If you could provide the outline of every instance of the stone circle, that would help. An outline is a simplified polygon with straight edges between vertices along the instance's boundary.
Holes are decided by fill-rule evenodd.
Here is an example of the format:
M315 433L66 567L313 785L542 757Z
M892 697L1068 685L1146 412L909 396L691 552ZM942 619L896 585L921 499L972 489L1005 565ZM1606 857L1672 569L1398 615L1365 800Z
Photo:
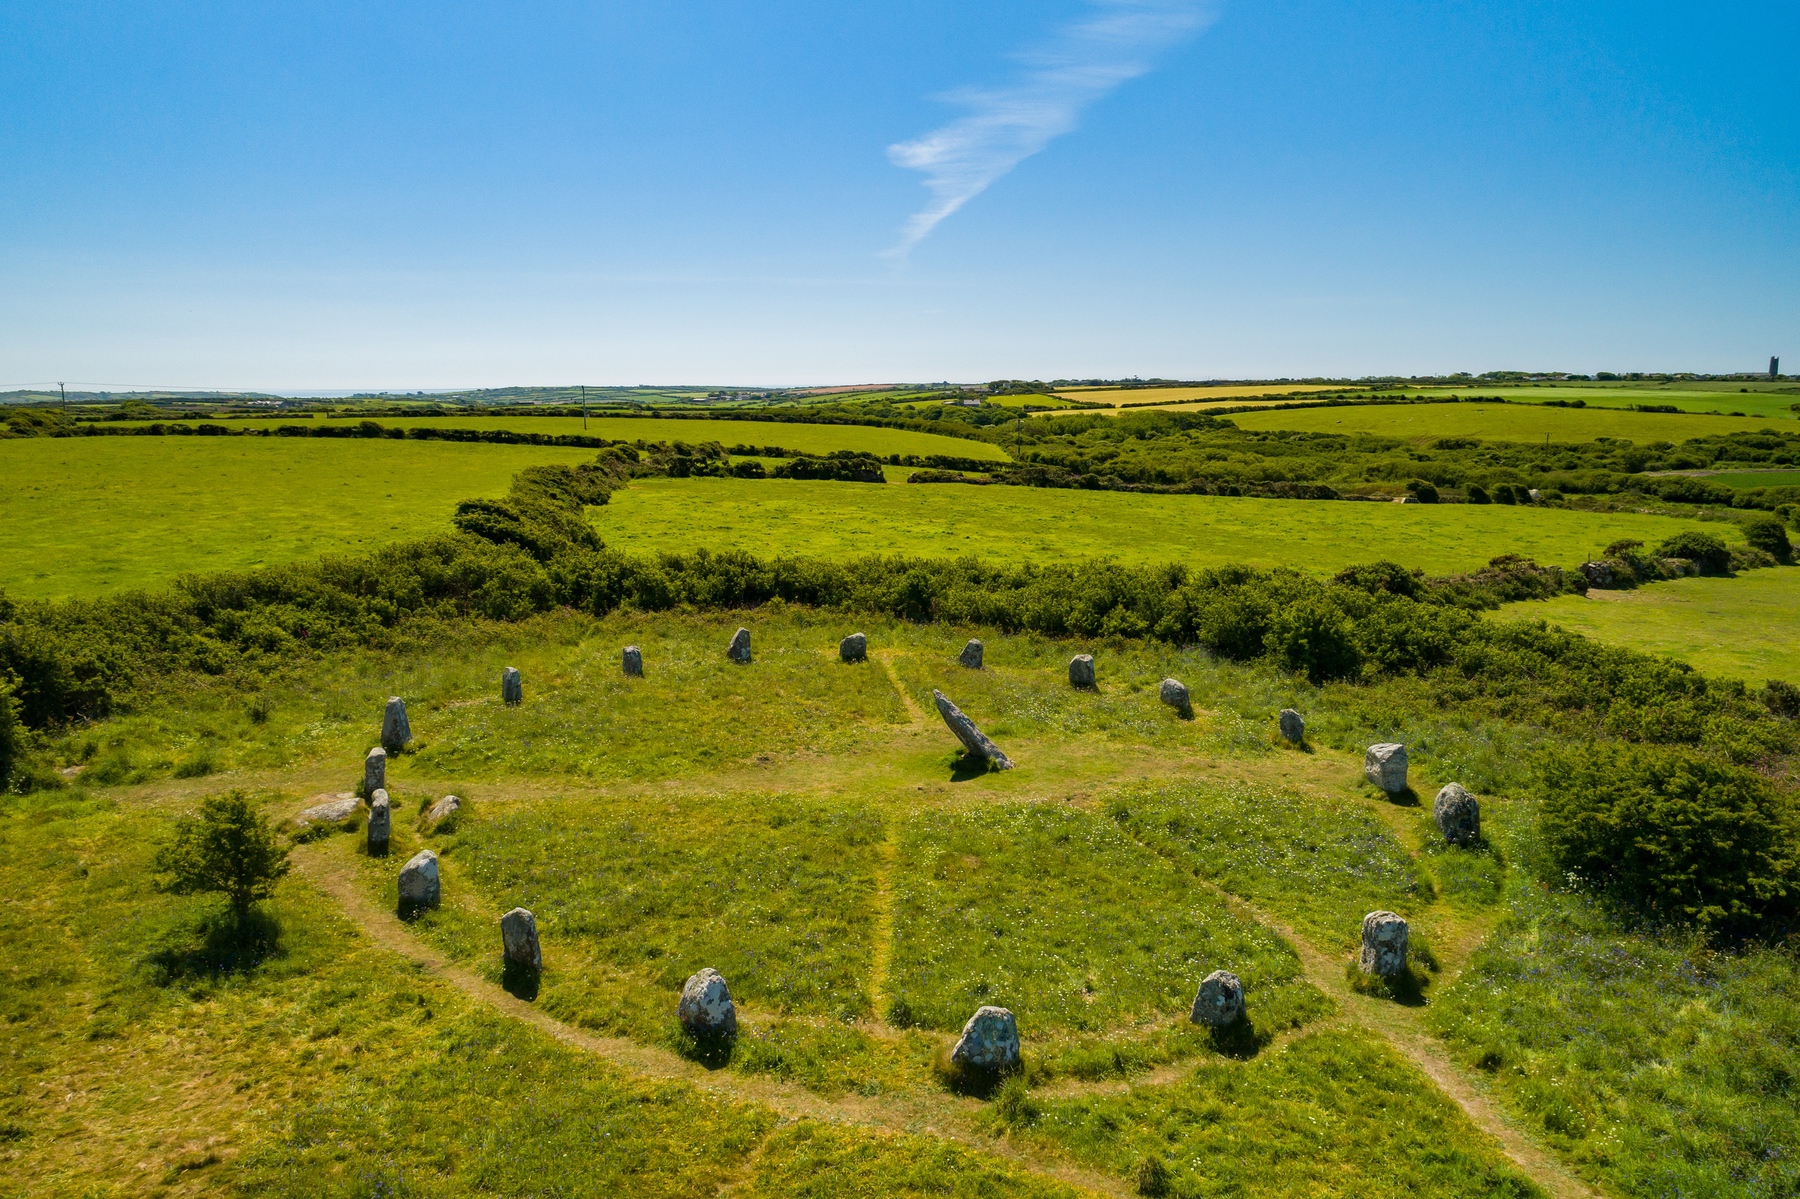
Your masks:
M1305 722L1301 714L1291 708L1284 708L1279 715L1280 734L1292 744L1298 745L1303 743L1305 734Z
M385 773L387 754L385 749L379 746L371 749L365 757L365 765L362 794L372 797L375 791L385 788Z
M740 663L747 663L751 661L751 645L750 634L747 628L740 627L736 631L728 646L727 655L731 660Z
M978 670L983 668L983 661L984 647L983 642L977 639L970 639L965 645L958 658L959 664L965 668Z
M1174 678L1166 678L1160 683L1159 698L1163 704L1172 708L1183 718L1191 718L1193 714L1188 690L1184 684Z
M387 854L391 833L391 808L387 791L377 789L371 798L367 829L367 847L370 854L380 856Z
M678 1008L678 1017L683 1026L693 1035L700 1038L713 1038L732 1035L738 1030L735 1006L725 980L714 968L704 968L687 979L682 990Z
M1068 671L1070 684L1075 688L1090 690L1096 688L1096 677L1092 655L1080 654L1071 659Z
M1460 783L1450 782L1438 792L1433 805L1433 818L1446 843L1467 847L1480 839L1480 804Z
M1191 1008L1190 1022L1216 1028L1223 1028L1236 1022L1243 1015L1244 1001L1242 983L1235 974L1221 969L1213 971L1201 982Z
M1378 743L1368 747L1365 758L1365 776L1370 783L1390 794L1398 794L1407 791L1408 756L1404 744L1394 743Z
M437 854L429 849L424 849L412 857L402 868L399 878L399 897L403 908L437 907L440 901L440 878Z
M984 1005L977 1010L966 1023L951 1053L951 1060L957 1064L985 1071L1000 1072L1016 1069L1020 1061L1020 1043L1015 1017L1011 1011L1001 1007Z
M405 703L400 697L389 697L386 703L380 740L384 749L390 754L401 752L412 738Z
M933 698L943 720L960 741L969 755L988 759L1001 769L1012 769L1014 765L1004 752L979 730L972 720L940 691L934 689Z
M502 673L501 688L503 703L507 705L518 705L522 703L523 696L522 689L522 677L520 671L515 667L508 666L504 668Z
M516 907L501 917L500 924L503 941L504 958L507 962L533 970L542 970L542 960L535 918L532 912L521 907Z
M1364 972L1390 979L1404 973L1407 965L1408 923L1404 918L1393 912L1383 910L1369 913L1365 917L1362 928L1362 944L1359 965Z
M634 645L623 648L622 663L623 673L629 677L643 677L643 666L642 655L639 647Z
M842 639L839 648L841 661L848 663L861 662L867 659L867 638L862 632L853 633Z

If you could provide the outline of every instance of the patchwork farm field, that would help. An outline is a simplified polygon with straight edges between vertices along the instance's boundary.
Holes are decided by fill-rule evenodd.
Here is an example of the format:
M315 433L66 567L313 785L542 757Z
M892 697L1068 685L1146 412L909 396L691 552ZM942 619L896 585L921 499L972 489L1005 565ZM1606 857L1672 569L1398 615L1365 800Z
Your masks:
M1609 437L1641 443L1684 440L1744 430L1785 430L1797 427L1790 420L1701 414L1669 414L1616 410L1555 408L1523 403L1491 404L1447 404L1339 406L1236 414L1228 418L1243 429L1276 429L1334 433L1367 433L1425 441L1443 437L1466 437L1490 440L1580 442Z
M1236 386L1148 388L1061 388L1056 394L1085 402L1113 405L1137 405L1170 406L1209 402L1251 399L1268 395L1296 395L1323 391L1340 392L1346 388L1322 385L1273 383Z
M1498 506L1424 505L1160 495L947 484L880 485L782 480L654 479L635 482L589 516L610 546L634 552L741 546L759 553L833 557L874 552L943 557L972 554L1009 561L1047 561L1109 556L1127 564L1286 565L1321 573L1383 557L1439 575L1475 569L1501 553L1517 553L1543 563L1573 565L1616 539L1631 537L1653 543L1685 528L1704 528L1730 540L1739 536L1736 526L1657 516Z
M1800 403L1800 386L1790 383L1749 383L1685 381L1676 385L1623 387L1594 384L1515 386L1472 385L1460 388L1423 388L1407 393L1429 396L1468 395L1502 395L1512 402L1522 404L1580 400L1589 407L1629 409L1638 404L1672 405L1688 413L1744 414L1789 419L1795 416L1794 404Z

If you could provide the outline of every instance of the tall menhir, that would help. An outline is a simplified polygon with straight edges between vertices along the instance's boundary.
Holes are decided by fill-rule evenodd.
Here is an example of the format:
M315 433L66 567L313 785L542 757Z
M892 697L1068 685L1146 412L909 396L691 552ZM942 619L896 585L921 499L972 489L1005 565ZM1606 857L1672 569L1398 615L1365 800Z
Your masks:
M1779 378L1779 356L1772 356L1770 360L1769 371L1769 378L1774 379Z

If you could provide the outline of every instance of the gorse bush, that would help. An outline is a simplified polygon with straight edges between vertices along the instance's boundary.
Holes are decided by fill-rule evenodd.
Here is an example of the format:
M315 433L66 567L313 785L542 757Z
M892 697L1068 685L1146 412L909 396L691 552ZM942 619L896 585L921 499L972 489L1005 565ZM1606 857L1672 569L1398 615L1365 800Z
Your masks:
M1656 549L1656 555L1661 558L1692 559L1705 573L1723 573L1731 568L1731 554L1724 542L1714 535L1696 531L1684 531L1662 542Z
M1770 555L1782 564L1790 564L1793 560L1793 548L1781 519L1771 516L1750 517L1744 524L1744 532L1749 545Z
M1705 931L1748 932L1767 921L1789 922L1800 909L1800 823L1791 798L1781 795L1760 775L1682 750L1610 744L1546 751L1538 767L1541 798L1539 826L1548 867L1563 881L1659 924L1691 924Z
M11 683L0 677L0 792L4 792L12 782L15 765L21 760L23 752L23 733L18 720L18 706Z

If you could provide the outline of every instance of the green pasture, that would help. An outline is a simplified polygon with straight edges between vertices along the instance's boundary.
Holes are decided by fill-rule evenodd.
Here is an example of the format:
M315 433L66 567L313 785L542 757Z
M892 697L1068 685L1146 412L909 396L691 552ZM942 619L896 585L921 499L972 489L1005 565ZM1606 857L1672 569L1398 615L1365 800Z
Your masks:
M1280 500L939 484L877 485L789 480L657 479L636 482L590 514L606 543L632 553L751 546L759 553L831 557L875 553L945 556L975 555L1023 562L1109 556L1132 564L1181 563L1196 567L1240 563L1324 572L1385 557L1438 575L1473 570L1501 553L1517 553L1541 562L1571 565L1616 539L1632 537L1652 544L1681 529L1700 527L1730 539L1738 536L1735 526L1637 514L1601 514L1549 508Z
M329 554L366 552L384 544L442 534L459 499L505 494L515 473L530 464L588 462L593 450L401 441L130 436L0 440L0 573L0 588L16 598L57 599L163 585L184 572L243 569Z
M1586 597L1569 595L1546 601L1513 604L1504 609L1507 616L1542 618L1600 640L1685 661L1705 672L1760 683L1771 678L1800 682L1800 567L1777 567L1743 572L1735 577L1700 577L1660 582L1630 590L1590 591Z
M1456 388L1427 388L1406 391L1410 395L1439 396L1499 395L1520 404L1581 400L1589 407L1626 410L1637 404L1672 405L1688 413L1744 414L1783 418L1795 417L1794 405L1800 402L1800 383L1778 382L1685 381L1666 385L1648 384L1624 386L1606 383L1589 383L1497 386L1480 383Z
M1446 436L1508 441L1588 442L1603 436L1640 443L1683 440L1747 430L1790 429L1796 427L1778 419L1697 414L1646 413L1616 409L1573 409L1512 402L1505 404L1372 404L1241 413L1227 417L1241 428L1256 430L1276 429L1331 433L1365 433L1427 441Z
M1750 489L1769 487L1789 487L1800 486L1800 469L1779 469L1762 471L1751 470L1710 473L1700 476L1710 482L1736 488Z

